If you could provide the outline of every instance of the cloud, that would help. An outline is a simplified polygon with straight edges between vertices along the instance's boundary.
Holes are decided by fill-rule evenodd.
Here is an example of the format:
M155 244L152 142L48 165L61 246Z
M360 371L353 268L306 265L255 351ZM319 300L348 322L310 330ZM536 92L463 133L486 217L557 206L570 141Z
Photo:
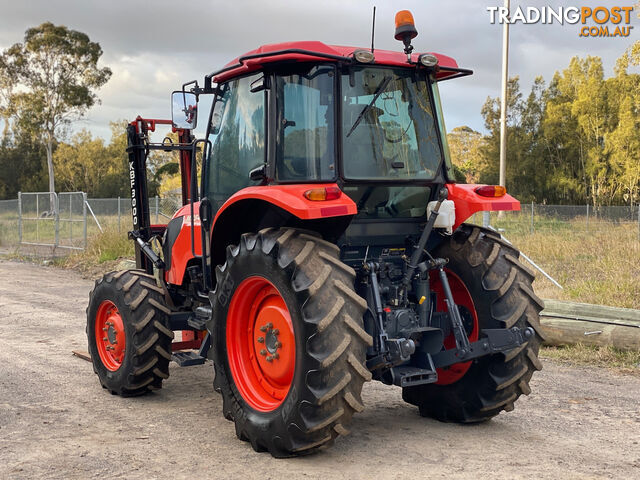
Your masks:
M400 50L402 46L393 39L395 12L402 7L413 11L419 33L414 42L416 50L441 52L454 57L461 66L474 69L475 76L443 83L441 87L447 126L451 128L465 124L479 130L484 130L480 110L487 96L498 97L500 89L502 26L489 24L488 5L502 5L502 0L468 0L441 2L418 0L406 0L401 3L366 0L327 0L320 2L272 0L268 2L251 0L217 1L194 0L185 4L171 0L90 2L77 0L24 0L17 2L4 2L0 19L0 49L22 40L26 28L48 21L85 32L103 47L102 63L113 69L112 79L99 93L102 103L94 108L76 128L88 128L95 134L109 139L109 121L134 118L139 114L151 117L167 117L170 113L169 93L186 81L197 79L201 82L205 74L217 69L241 54L263 44L299 40L319 40L326 43L366 46L370 44L372 6L377 3L376 48ZM604 39L578 38L576 25L518 25L511 27L510 75L520 75L522 91L527 92L534 78L542 74L548 82L556 70L564 70L573 56L597 55L602 57L609 74L616 59L633 40L616 38ZM567 5L559 1L530 0L526 6ZM598 5L598 0L581 0L580 5ZM633 24L637 30L640 23L634 14ZM630 0L620 0L620 4L633 4Z

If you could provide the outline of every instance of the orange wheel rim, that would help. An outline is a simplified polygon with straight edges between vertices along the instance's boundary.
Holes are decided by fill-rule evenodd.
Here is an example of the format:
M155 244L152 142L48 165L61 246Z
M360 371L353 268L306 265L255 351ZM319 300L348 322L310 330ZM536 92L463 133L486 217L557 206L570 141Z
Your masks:
M282 295L272 283L263 277L253 276L244 280L237 288L231 300L227 316L226 335L226 343L229 365L235 385L246 403L255 410L266 412L272 411L282 404L290 389L294 377L296 352L294 332L290 314Z
M115 371L119 369L124 359L126 344L124 325L122 318L116 305L112 301L106 300L99 305L95 320L95 340L99 356L104 366L111 371Z
M463 281L454 273L450 270L445 268L446 275L450 285L454 301L456 305L464 307L472 315L472 328L468 336L470 343L478 340L479 334L478 318L474 303L470 294ZM467 372L473 362L468 361L437 369L438 377L436 384L441 385L446 385L454 383L461 379ZM436 294L437 298L436 307L436 311L441 312L447 312L444 291L437 271L430 271L430 282L431 288ZM444 349L448 350L456 347L454 335L452 331L444 340Z

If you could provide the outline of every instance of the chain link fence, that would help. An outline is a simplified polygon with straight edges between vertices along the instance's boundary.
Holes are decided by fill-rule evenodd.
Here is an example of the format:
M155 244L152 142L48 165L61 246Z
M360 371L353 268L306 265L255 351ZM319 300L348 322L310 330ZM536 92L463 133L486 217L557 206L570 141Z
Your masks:
M560 233L564 231L578 233L585 233L608 230L615 226L625 226L631 229L636 228L640 242L640 206L603 206L595 207L591 206L522 204L520 211L498 212L481 212L474 214L469 222L481 225L489 224L496 228L508 233L524 234L543 233Z
M45 193L21 193L19 200L0 200L0 248L33 243L69 249L81 249L86 247L87 239L105 229L111 229L125 234L131 228L130 198L89 199L81 192L61 193L55 196L58 208L58 216L52 215L51 194ZM637 237L640 242L640 210L638 206L601 206L596 208L589 206L522 204L519 212L481 212L474 214L468 222L478 224L489 224L503 232L507 237L511 234L558 233L585 233L610 230L614 226L623 226L637 231ZM161 197L150 197L149 202L151 221L155 224L165 224L182 205L180 193L172 193Z
M131 224L132 220L131 215L130 199L123 197L116 198L88 199L88 204L92 210L98 222L105 228L112 228L116 229L120 232L127 232L132 228ZM182 207L182 203L181 196L171 194L164 197L155 196L149 199L149 211L152 224L166 224L172 217L178 209Z

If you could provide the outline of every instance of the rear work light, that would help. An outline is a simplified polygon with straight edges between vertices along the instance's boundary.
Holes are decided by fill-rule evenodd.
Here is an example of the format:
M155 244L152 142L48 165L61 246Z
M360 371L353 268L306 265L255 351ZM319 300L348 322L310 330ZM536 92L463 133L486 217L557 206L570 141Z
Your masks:
M354 51L353 55L356 61L360 63L373 63L375 59L373 52L372 52L368 50L358 50Z
M431 54L421 54L419 58L419 62L423 65L427 67L432 67L437 65L438 63L438 59L435 55Z
M325 201L334 200L340 198L342 191L337 187L323 187L321 188L316 188L308 190L304 193L304 197L312 201Z
M506 189L504 186L494 185L488 185L484 186L476 187L475 192L479 195L485 197L503 197L506 193Z

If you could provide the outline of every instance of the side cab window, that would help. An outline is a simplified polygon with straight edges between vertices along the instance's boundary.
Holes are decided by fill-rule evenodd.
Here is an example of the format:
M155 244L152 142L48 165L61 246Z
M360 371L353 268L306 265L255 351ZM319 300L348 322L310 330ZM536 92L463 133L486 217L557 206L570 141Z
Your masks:
M206 194L213 204L213 208L217 211L228 198L239 190L254 184L249 177L249 172L266 161L265 126L265 91L251 92L251 84L262 75L258 74L229 81L222 86L222 94L217 97L212 114L210 133L208 138L212 145L211 156L206 185Z

